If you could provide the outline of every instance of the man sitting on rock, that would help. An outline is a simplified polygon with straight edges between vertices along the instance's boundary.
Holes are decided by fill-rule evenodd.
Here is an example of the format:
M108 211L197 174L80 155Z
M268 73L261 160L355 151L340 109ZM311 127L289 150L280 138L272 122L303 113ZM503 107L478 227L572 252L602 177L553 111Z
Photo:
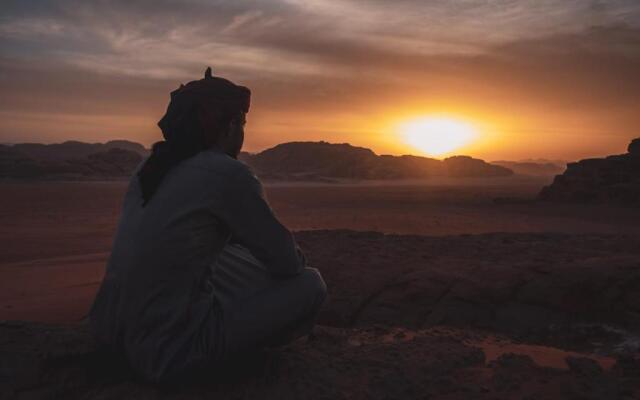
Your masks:
M234 358L268 346L283 344L309 333L326 294L326 287L318 271L308 267L290 232L277 220L265 199L261 184L245 164L237 160L244 138L245 116L249 109L250 91L227 80L213 76L208 68L204 79L188 83L173 92L166 114L158 123L165 140L155 144L150 155L132 177L124 201L122 213L105 276L90 312L90 326L99 342L124 354L134 369L147 379L158 382L182 377L197 368L222 366Z

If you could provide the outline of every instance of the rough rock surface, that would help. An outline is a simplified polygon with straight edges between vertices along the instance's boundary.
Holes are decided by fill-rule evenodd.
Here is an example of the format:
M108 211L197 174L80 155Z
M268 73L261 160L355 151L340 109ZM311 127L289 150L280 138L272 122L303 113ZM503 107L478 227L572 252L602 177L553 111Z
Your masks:
M603 158L586 159L575 163L569 163L565 172L561 175L557 175L552 184L542 189L539 197L543 200L553 201L586 202L622 203L634 205L640 205L640 139L635 139L628 145L628 153L620 155L614 155Z
M165 386L152 386L140 381L124 362L97 349L83 327L57 327L25 323L2 323L0 327L0 350L3 356L0 360L0 396L19 399L63 398L100 399L120 398L135 399L190 399L211 398L234 399L349 399L356 398L379 399L524 399L631 399L640 394L640 379L636 374L639 359L622 359L604 371L592 359L567 357L567 367L552 368L538 365L531 357L508 352L488 361L478 341L484 335L454 329L440 328L411 331L376 326L356 329L339 329L317 326L313 337L300 340L282 349L271 350L228 366L223 370L211 370L188 381Z
M414 328L421 328L439 324L480 327L504 330L522 334L552 325L566 325L582 322L607 322L631 329L640 329L640 238L633 236L545 234L494 234L435 237L332 230L297 232L296 237L305 251L311 264L320 268L331 290L329 300L324 308L323 323L338 326L364 326L376 323L392 323Z
M637 335L640 325L640 238L633 235L496 234L429 237L334 230L297 232L296 236L312 265L321 269L330 290L314 336L226 368L171 387L156 387L140 382L123 362L99 351L82 326L54 326L20 322L0 323L0 398L194 398L339 399L343 398L452 399L628 399L640 397L640 358Z

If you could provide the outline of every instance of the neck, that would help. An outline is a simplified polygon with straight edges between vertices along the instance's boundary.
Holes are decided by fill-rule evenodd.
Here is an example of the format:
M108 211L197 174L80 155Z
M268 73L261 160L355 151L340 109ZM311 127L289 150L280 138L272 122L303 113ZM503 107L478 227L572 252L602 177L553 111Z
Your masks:
M230 152L217 145L213 145L206 150L211 151L213 151L212 152L225 154L232 158L237 159L237 155L233 154Z

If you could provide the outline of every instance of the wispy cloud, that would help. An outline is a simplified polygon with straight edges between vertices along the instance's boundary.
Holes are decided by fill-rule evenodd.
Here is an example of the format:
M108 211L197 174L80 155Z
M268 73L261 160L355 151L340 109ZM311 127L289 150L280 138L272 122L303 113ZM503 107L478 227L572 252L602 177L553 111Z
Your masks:
M391 55L477 54L502 43L558 34L579 32L594 24L606 25L614 23L632 26L640 24L640 8L631 1L590 2L581 0L491 1L373 1L365 2L345 0L276 0L270 1L196 2L150 1L126 2L91 2L57 1L33 10L14 2L0 22L0 36L4 54L23 53L22 46L30 44L39 48L31 55L64 59L88 68L104 66L105 72L130 74L139 71L174 78L191 71L193 65L211 62L214 57L220 66L233 70L280 71L284 74L307 73L314 71L319 62L342 55L341 50L356 53L387 53ZM337 67L334 61L322 67Z
M197 78L208 64L218 73L251 86L256 97L256 117L264 122L283 115L337 115L346 112L378 112L404 99L439 103L480 104L489 110L520 103L518 112L549 115L564 112L568 121L576 113L585 111L607 124L616 116L620 126L638 123L626 110L638 105L640 89L636 76L640 66L640 4L634 0L589 1L581 0L433 0L361 1L357 0L111 1L82 1L61 0L31 2L5 1L0 19L0 111L42 115L72 113L79 108L92 115L148 113L150 131L170 89L182 82ZM10 130L0 127L0 138L32 131L17 132L15 123ZM321 131L327 126L308 126L308 131Z

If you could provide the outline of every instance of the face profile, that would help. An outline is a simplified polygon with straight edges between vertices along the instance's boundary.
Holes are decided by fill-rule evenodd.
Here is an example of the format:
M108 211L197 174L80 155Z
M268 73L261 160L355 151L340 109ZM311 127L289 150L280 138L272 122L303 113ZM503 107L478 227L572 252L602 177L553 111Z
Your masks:
M237 158L241 151L244 143L246 119L246 113L241 113L238 117L231 120L228 127L227 133L221 136L218 145L224 152L233 158Z

